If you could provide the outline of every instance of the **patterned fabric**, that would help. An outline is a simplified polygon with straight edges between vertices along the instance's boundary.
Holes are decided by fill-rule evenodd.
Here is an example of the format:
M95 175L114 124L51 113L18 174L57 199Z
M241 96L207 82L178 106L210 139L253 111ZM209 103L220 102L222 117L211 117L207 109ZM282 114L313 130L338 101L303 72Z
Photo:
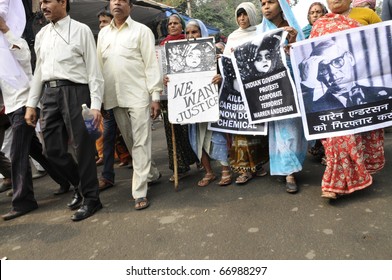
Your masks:
M259 136L237 135L233 135L233 140L231 148L229 150L230 166L233 171L238 173L247 172L256 172L262 165L268 161L268 136Z
M310 36L310 38L318 37L323 35L341 31L344 30L361 26L356 20L347 17L339 14L328 13L322 17L321 17L314 23Z
M384 139L384 133L382 129L369 132L338 137L329 138L322 140L325 150L327 165L325 172L322 179L322 191L327 191L342 194L348 194L367 187L372 184L372 174L382 169L385 165L385 161L383 145Z
M325 150L327 166L322 179L322 191L327 191L339 194L348 194L367 187L372 184L372 174L382 169L385 165L384 148L384 131L381 129L368 132L344 136L328 138L322 140ZM359 23L353 19L337 14L328 14L316 20L311 33L311 37L315 37L340 31L345 29L359 27Z

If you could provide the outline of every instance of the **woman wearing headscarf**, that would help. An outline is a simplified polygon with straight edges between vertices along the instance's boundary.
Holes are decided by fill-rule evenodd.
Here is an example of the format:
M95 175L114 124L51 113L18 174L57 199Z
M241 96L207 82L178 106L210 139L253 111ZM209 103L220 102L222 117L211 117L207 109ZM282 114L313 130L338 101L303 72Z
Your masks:
M373 131L336 137L327 138L322 140L325 150L327 166L322 179L322 197L329 199L335 199L340 195L349 194L355 191L363 189L372 184L372 175L383 168L385 164L384 149L384 133L383 129L378 129ZM319 19L313 26L310 37L312 38L344 30L361 26L359 20L364 18L362 16L356 17L359 14L353 9L367 10L371 9L355 8L350 8L351 0L327 0L328 7L332 13L327 14ZM377 18L372 22L368 22L368 24L377 23Z
M174 170L173 150L172 133L172 125L174 128L178 171L178 179L185 177L190 169L190 165L197 162L197 157L193 151L188 139L188 125L170 124L168 117L168 107L167 100L161 100L161 107L163 116L165 132L167 142L169 161L169 169ZM184 33L185 23L183 19L177 14L172 14L168 19L167 25L168 35L161 41L160 45L162 46L169 41L181 40L186 38ZM167 85L168 79L166 75L164 78L164 85ZM174 181L174 175L168 180Z
M199 160L203 166L206 172L203 178L198 182L198 186L203 187L207 186L216 178L210 163L210 159L219 160L222 166L222 175L218 185L223 186L231 185L231 174L228 162L228 154L225 135L223 133L207 130L208 123L189 124L189 139L192 147ZM209 36L208 31L204 23L197 19L191 19L186 26L186 35L187 39L200 38ZM220 84L222 79L220 73L214 76L212 83L214 84Z
M305 37L305 39L309 38L312 27L315 21L319 18L327 13L328 13L328 11L326 7L320 2L314 2L309 6L308 13L307 17L309 24L305 26L302 30Z
M352 3L353 7L359 7L373 9L371 10L375 11L376 4L376 0L353 0Z
M244 184L255 176L264 176L268 173L263 169L262 165L268 161L268 139L266 136L236 135L232 135L232 144L229 150L230 165L233 171L240 174L236 179L236 184ZM240 27L229 35L224 53L226 55L230 55L234 48L256 35L256 27L260 20L260 15L253 3L249 2L239 4L235 11L236 23ZM238 83L235 79L233 83Z
M290 193L295 193L299 190L294 177L294 173L301 171L306 154L308 144L304 136L301 118L300 117L269 122L269 143L270 171L271 175L285 176L286 184L286 191ZM288 32L287 39L288 43L293 43L296 41L303 40L304 36L297 22L287 1L285 0L260 0L262 13L264 18L262 22L258 27L258 32L264 32L282 27ZM288 60L288 65L290 65Z

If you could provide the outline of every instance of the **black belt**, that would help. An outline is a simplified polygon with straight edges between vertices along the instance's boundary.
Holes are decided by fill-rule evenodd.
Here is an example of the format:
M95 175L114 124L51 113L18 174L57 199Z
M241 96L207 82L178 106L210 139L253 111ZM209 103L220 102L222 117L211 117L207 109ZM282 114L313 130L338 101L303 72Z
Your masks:
M77 83L71 82L73 81L65 80L50 80L52 81L48 81L44 82L44 87L47 88L55 88L63 86L75 86L82 85L84 84Z

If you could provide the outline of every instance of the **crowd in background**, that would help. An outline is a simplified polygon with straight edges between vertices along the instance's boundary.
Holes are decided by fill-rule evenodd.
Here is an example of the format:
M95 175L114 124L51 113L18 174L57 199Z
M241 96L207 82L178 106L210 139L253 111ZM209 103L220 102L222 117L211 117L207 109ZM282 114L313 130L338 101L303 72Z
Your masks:
M28 80L9 81L2 75L0 84L5 107L0 116L0 145L6 128L11 127L13 135L9 159L0 152L0 171L4 178L0 188L0 192L8 191L12 198L12 207L9 213L2 216L4 220L11 220L38 208L34 195L29 155L37 160L60 187L56 194L65 194L73 187L73 197L66 207L76 211L71 220L78 221L89 217L102 208L98 193L115 185L115 158L120 159L120 166L133 167L132 196L135 200L134 208L139 211L151 205L147 195L147 187L162 178L151 154L153 120L162 116L167 144L169 167L174 173L168 180L176 183L189 174L192 164L205 173L196 186L206 187L216 180L217 185L224 187L233 183L243 185L254 178L266 176L268 172L284 183L287 192L293 194L300 190L294 175L301 172L307 152L318 157L326 167L321 183L321 197L334 199L372 185L373 175L385 166L383 129L343 136L326 138L312 142L305 139L301 117L268 122L268 136L231 134L207 130L208 122L186 125L173 124L169 121L167 100L160 100L160 93L171 82L166 74L161 80L155 53L155 38L150 29L128 17L133 5L130 0L110 0L110 11L104 10L97 15L100 28L97 46L89 28L66 15L70 7L67 0L50 0L40 3L45 16L51 22L37 34L35 49L37 63L33 78L31 71L29 48L23 39L8 26L0 7L0 30L10 49L10 63L16 63L15 73L20 74ZM374 12L376 0L327 0L328 8L319 2L311 3L308 12L308 25L301 29L294 14L286 0L260 0L259 8L250 2L243 2L235 9L235 19L239 28L228 36L227 43L216 43L217 63L221 55L230 55L238 45L258 34L282 27L287 32L286 45L302 40L391 19L391 1L383 0L382 19ZM208 30L202 21L194 19L186 23L179 14L172 14L167 21L167 36L159 44L163 46L169 41L208 37ZM100 125L103 135L97 142L88 135L81 112L81 104L87 104L91 110L96 128ZM262 65L269 63L272 50L259 50L257 57L262 73ZM219 87L223 81L219 70L211 82ZM214 159L220 163L220 176L216 175L211 163ZM35 131L38 123L43 137L44 151ZM98 178L96 166L103 164L102 175ZM233 89L238 88L237 81L233 79ZM286 63L290 66L289 52Z

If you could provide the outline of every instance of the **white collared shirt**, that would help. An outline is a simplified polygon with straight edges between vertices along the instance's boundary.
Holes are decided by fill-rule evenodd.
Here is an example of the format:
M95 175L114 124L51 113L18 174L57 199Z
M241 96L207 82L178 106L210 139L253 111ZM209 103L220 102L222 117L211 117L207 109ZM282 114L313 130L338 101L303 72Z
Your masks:
M30 50L26 41L19 37L14 36L14 35L10 29L8 32L4 34L4 37L10 45L10 50L14 61L11 63L17 63L19 68L20 68L21 74L18 78L18 86L13 85L9 84L6 80L0 78L0 85L2 92L5 108L5 113L7 114L13 112L18 109L26 105L27 100L29 92L30 84L32 77L32 72L30 58L31 60Z
M126 108L147 106L150 102L150 95L153 100L159 100L159 95L162 90L163 86L157 59L155 52L155 40L152 31L146 26L133 20L129 16L125 23L119 28L116 27L113 20L110 25L103 28L98 35L97 50L97 55L105 81L104 105L105 109L111 109L115 107L121 107Z
M100 111L103 93L103 78L96 57L96 48L93 34L87 25L74 20L67 16L54 24L51 23L42 28L40 32L36 35L35 49L37 57L36 68L27 106L32 107L36 107L42 94L42 86L45 81L56 80L68 80L77 83L84 84L88 84L91 97L91 109L96 109Z

